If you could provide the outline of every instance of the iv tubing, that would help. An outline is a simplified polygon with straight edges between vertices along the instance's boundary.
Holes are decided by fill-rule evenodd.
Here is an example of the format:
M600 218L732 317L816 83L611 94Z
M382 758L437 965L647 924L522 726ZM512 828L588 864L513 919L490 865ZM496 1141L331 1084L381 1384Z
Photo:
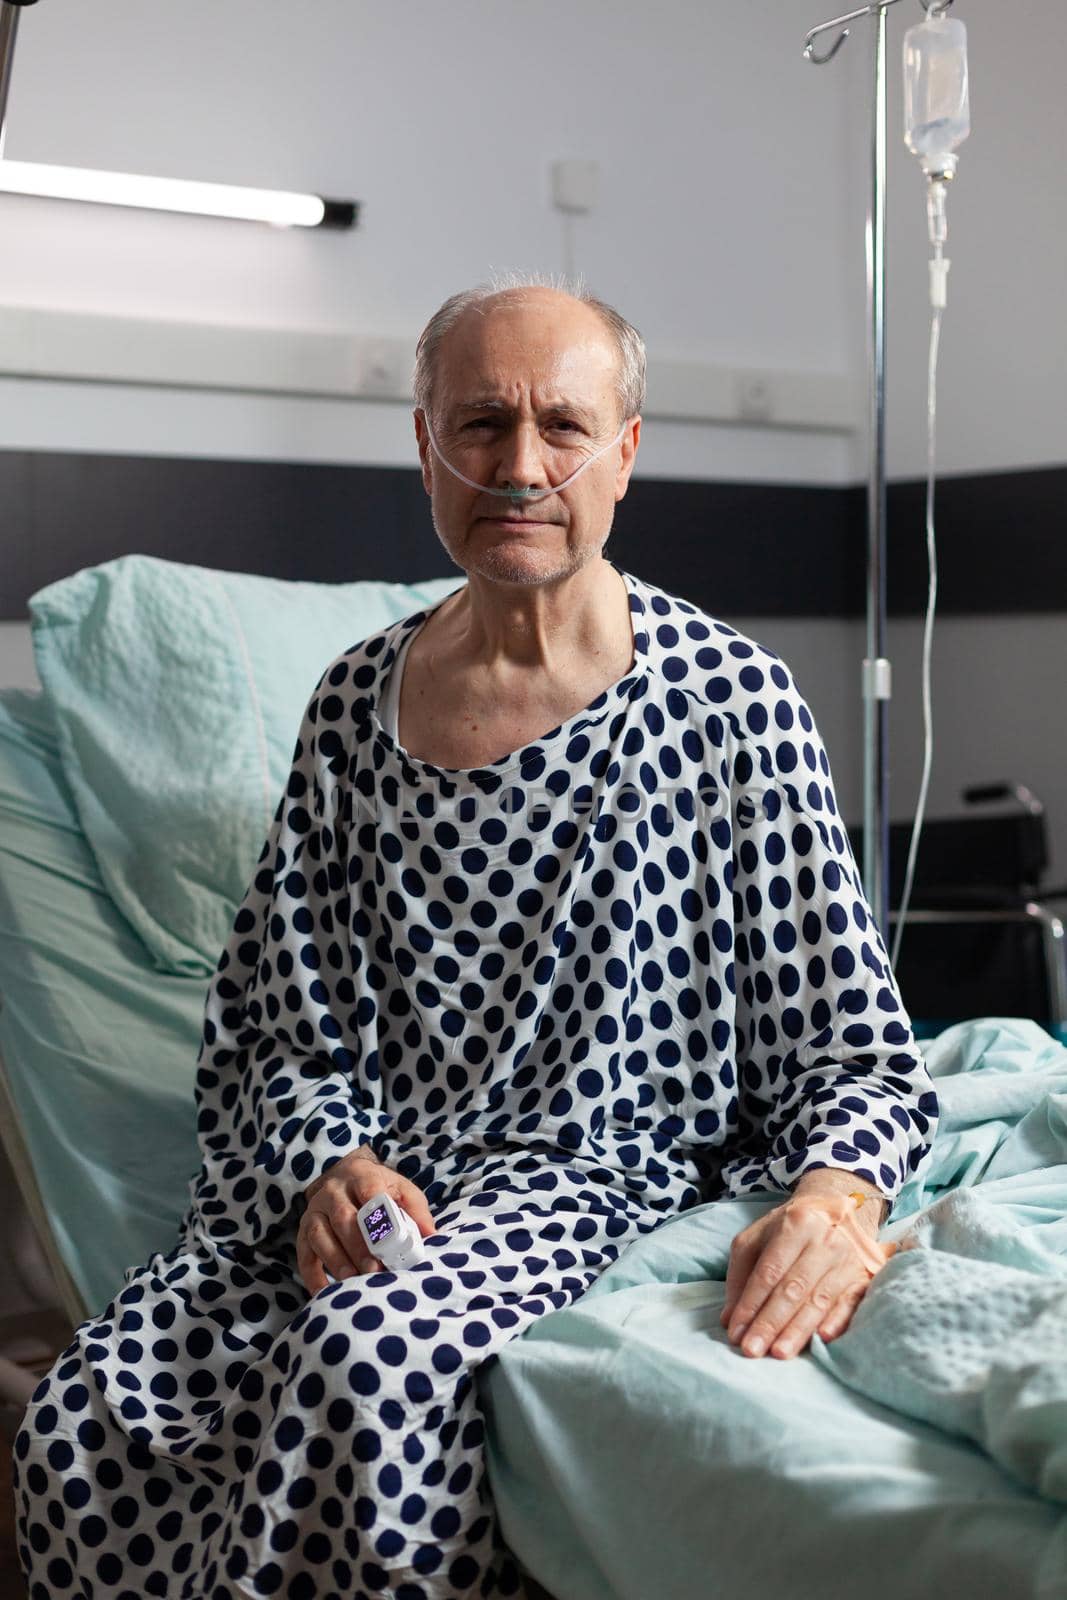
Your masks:
M944 301L944 285L948 262L943 260L940 240L935 245L935 259L931 263L932 312L928 368L928 444L926 522L929 578L922 658L922 693L924 736L924 754L919 796L912 828L904 887L897 919L890 965L896 969L912 885L932 763L931 646L937 591L937 566L934 497L936 466L936 396L937 370ZM939 278L941 291L939 296L936 286Z

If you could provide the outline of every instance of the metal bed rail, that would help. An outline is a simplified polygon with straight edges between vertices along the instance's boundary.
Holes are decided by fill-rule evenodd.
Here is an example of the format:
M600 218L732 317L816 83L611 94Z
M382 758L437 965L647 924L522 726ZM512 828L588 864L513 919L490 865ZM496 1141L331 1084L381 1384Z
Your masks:
M1067 1023L1067 935L1062 918L1037 901L1031 900L1016 908L907 909L906 923L933 925L1002 923L1006 924L1039 924L1041 931L1049 993L1050 1021L1059 1024ZM890 925L897 921L899 913L889 912Z

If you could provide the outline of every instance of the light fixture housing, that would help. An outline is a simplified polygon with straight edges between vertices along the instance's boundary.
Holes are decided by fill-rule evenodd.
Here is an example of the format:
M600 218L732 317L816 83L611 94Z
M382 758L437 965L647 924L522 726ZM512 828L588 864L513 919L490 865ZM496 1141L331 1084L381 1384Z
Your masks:
M327 199L316 195L49 165L41 163L0 160L0 192L262 222L281 227L352 228L359 212L355 201Z

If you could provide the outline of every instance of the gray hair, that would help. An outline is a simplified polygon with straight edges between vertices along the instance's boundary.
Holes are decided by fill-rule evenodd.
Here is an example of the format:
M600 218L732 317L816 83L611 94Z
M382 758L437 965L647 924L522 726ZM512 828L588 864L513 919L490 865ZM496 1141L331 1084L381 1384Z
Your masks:
M618 395L622 421L639 414L645 401L646 359L644 342L639 332L612 307L589 292L582 281L534 274L507 274L449 297L433 315L419 338L413 380L414 404L429 416L441 343L451 328L469 310L481 310L498 295L530 288L552 288L592 308L608 328L617 346L619 358Z

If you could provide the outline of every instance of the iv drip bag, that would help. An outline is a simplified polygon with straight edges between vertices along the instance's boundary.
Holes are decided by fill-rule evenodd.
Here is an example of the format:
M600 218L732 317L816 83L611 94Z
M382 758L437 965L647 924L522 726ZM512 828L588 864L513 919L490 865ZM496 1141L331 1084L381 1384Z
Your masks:
M441 463L453 476L472 489L516 502L535 502L560 492L574 483L577 478L623 439L629 421L625 422L617 435L587 458L580 466L560 483L543 488L501 488L479 483L460 472L443 454L437 442L431 425L427 416L426 425L428 438L434 454Z
M954 151L970 133L969 87L965 23L942 14L930 16L907 31L904 42L905 139L909 149L919 157L927 176L952 177L958 161Z

